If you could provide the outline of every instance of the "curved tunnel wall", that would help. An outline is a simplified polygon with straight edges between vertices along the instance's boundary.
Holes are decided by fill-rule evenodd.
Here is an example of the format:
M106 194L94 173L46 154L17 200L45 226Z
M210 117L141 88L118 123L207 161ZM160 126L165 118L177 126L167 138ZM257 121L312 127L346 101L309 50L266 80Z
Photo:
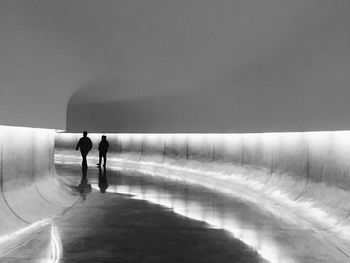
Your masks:
M127 157L132 155L136 160L144 160L157 158L161 160L182 159L188 161L217 162L234 165L264 169L272 173L281 173L304 178L314 182L321 182L344 189L350 189L350 131L340 131L338 132L278 133L232 134L107 134L110 145L109 157ZM81 134L56 133L55 148L59 150L74 148ZM97 147L101 134L88 134L94 143L93 153L97 154Z
M301 225L306 225L325 236L346 254L350 255L348 244L350 240L350 191L350 131L340 131L336 132L278 133L232 134L106 134L110 144L107 167L124 170L136 170L153 176L155 175L177 180L182 180L207 187L219 192L237 197L241 200L255 204L259 208L267 211L287 221L294 223L293 218L297 217ZM56 133L55 146L55 157L57 162L71 162L76 163L81 161L80 154L74 148L81 134ZM90 134L94 147L88 158L89 165L95 165L98 157L97 147L102 134Z
M269 193L282 193L288 200L295 201L311 202L323 208L333 215L337 215L342 218L347 216L350 209L349 201L350 177L350 131L341 131L337 132L280 133L242 134L106 134L111 145L109 153L109 165L113 165L114 161L125 162L136 164L152 164L159 168L165 167L185 169L183 177L189 171L198 170L203 176L208 172L215 172L211 175L212 179L223 173L231 179L236 178L238 184L245 183L241 187L254 187ZM79 152L72 151L81 134L73 134L61 133L56 135L55 143L56 157L71 155L80 160ZM90 164L95 164L98 156L97 147L101 134L90 134L94 147L90 155ZM194 179L197 183L201 183L201 176Z
M36 231L42 227L51 223L50 219L54 217L62 215L78 199L60 186L62 186L62 182L56 176L53 157L54 151L54 130L3 126L0 126L0 179L1 184L0 193L0 257L4 253L17 242L22 242L32 231Z

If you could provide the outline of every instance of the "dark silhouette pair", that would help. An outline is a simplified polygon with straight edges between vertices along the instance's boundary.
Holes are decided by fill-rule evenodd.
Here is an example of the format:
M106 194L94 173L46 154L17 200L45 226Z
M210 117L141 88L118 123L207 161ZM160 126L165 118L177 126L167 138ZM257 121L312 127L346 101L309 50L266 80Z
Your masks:
M87 160L86 158L93 145L91 139L87 136L88 132L84 130L83 135L82 139L81 137L76 147L77 151L80 147L80 151L82 156L82 166L87 166ZM102 157L104 162L103 164L104 168L106 166L107 152L108 152L109 144L107 140L105 135L103 135L100 142L98 147L99 153L99 163L96 165L100 166L101 165Z

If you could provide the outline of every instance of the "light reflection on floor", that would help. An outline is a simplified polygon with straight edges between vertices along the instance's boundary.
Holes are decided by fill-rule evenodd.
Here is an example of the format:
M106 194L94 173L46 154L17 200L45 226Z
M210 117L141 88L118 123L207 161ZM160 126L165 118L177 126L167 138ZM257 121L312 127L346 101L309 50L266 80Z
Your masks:
M59 263L62 253L62 245L58 230L54 223L52 223L51 226L51 234L50 253L50 263Z
M39 263L59 263L61 259L62 253L62 246L60 237L56 226L52 219L45 219L40 221L39 221L22 228L9 234L4 235L0 237L0 257L7 257L7 255L11 253L18 256L18 255L22 254L21 249L22 246L31 241L32 238L45 227L50 226L50 233L49 242L46 249L42 249L41 256L38 260Z
M252 229L246 228L242 228L237 220L232 216L222 214L220 210L215 209L215 207L204 207L200 202L193 200L185 200L164 192L161 193L155 189L147 188L142 188L142 186L134 185L113 185L105 191L108 193L115 193L132 195L132 199L144 200L171 209L176 213L191 219L206 222L210 228L214 228L223 229L230 232L233 236L248 245L259 253L265 259L272 263L290 263L296 261L289 259L279 251L272 241L258 235L259 234ZM100 190L98 184L91 184L92 188L96 190Z
M223 229L231 233L233 237L240 240L260 254L264 259L274 263L319 262L327 263L332 262L350 262L348 258L336 248L331 245L306 225L292 217L288 221L282 220L283 216L278 217L264 210L264 201L260 200L260 208L253 204L247 204L241 200L226 196L204 187L199 187L180 180L165 178L128 170L122 171L119 166L118 171L108 170L105 183L108 187L103 190L108 194L116 193L130 195L132 199L146 201L150 203L159 205L187 218L204 222L211 228ZM101 184L97 176L98 170L91 168L88 177L94 192L100 192ZM80 168L76 166L76 175ZM287 213L284 217L290 217Z

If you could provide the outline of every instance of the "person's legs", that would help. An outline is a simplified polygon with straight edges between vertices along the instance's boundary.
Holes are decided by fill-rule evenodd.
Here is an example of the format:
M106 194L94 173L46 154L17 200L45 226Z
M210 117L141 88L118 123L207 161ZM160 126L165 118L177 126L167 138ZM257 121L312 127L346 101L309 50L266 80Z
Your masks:
M106 154L108 153L103 153L104 165L103 165L105 168L106 164Z
M82 151L81 155L82 155L83 162L82 160L82 165L87 166L87 158L86 160L87 153L83 153Z
M99 152L99 161L97 165L100 166L101 164L102 158L102 154L103 153Z

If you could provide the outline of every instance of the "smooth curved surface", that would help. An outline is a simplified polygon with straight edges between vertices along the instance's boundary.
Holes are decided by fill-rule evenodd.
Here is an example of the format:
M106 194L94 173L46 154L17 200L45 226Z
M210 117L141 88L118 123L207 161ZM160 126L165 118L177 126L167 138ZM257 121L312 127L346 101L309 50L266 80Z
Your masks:
M215 134L146 134L112 135L124 146L119 154L108 159L107 166L133 170L138 170L148 174L166 177L208 187L216 191L239 197L246 202L261 206L260 200L264 200L264 209L286 221L290 220L283 211L291 211L308 227L318 233L320 237L324 237L335 247L343 251L346 256L350 256L350 248L348 244L350 240L350 221L349 164L348 158L350 132L311 132L309 133L240 134L225 135ZM60 148L66 139L79 138L80 134L60 134L56 139L56 157L58 161L62 158L70 157L73 164L80 158L78 154L71 151L74 145L64 149ZM137 145L143 145L142 152L135 152L135 147L129 141L137 141ZM94 163L97 156L91 153L90 157L90 164Z
M54 131L45 129L24 128L4 126L0 126L1 168L0 176L1 180L0 208L1 210L0 219L0 257L22 243L34 233L38 232L44 227L52 224L51 219L64 214L79 198L72 195L68 188L64 189L64 181L58 177L55 172L53 155L54 153Z

